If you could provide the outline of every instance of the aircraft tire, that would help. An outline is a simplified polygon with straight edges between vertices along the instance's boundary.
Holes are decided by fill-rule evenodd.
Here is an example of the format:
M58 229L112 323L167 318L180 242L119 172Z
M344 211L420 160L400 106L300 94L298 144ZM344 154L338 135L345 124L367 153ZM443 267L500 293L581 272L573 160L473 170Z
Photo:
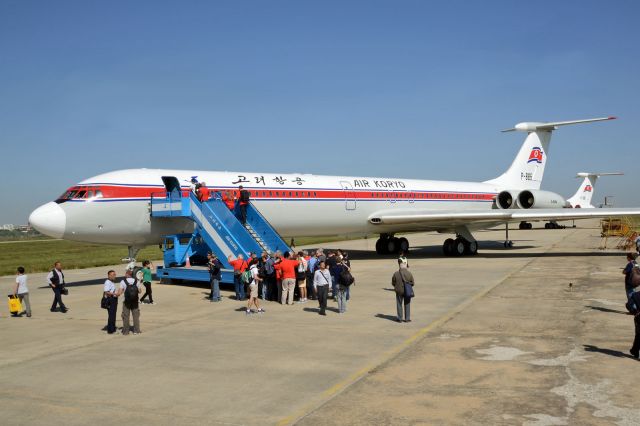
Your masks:
M464 254L467 255L477 255L478 245L476 241L472 241L470 242L465 240L465 250Z
M398 239L394 237L387 239L385 243L385 249L387 254L390 254L397 253L399 245Z
M527 223L527 229L531 230L532 229L533 229L532 223Z
M384 249L385 246L384 241L382 238L379 238L376 242L376 250L377 254L381 255L385 254Z
M398 242L399 250L403 251L406 254L408 252L409 248L410 247L409 242L406 238L402 237L398 239Z
M550 223L545 223L545 229L551 229Z
M459 237L455 239L453 246L453 255L456 256L461 256L465 254L465 247L467 243L465 239Z
M450 238L449 238L444 241L443 246L443 254L446 256L452 256L453 254L453 250L454 240Z

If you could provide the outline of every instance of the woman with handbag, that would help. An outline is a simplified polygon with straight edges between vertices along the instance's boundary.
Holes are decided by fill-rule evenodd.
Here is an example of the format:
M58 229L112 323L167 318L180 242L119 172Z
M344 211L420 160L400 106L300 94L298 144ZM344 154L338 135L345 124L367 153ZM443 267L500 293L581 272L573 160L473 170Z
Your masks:
M67 313L67 308L63 302L61 296L69 293L65 288L66 284L62 270L60 262L55 262L54 267L47 276L47 280L48 284L52 289L54 293L54 299L50 311L54 313L57 309L57 306L59 306L61 313Z
M397 310L397 322L403 322L403 304L404 306L404 322L411 322L410 315L410 304L411 300L414 296L413 288L414 284L414 279L411 273L407 268L407 261L402 258L398 259L399 270L395 272L392 278L392 285L394 288L396 294Z

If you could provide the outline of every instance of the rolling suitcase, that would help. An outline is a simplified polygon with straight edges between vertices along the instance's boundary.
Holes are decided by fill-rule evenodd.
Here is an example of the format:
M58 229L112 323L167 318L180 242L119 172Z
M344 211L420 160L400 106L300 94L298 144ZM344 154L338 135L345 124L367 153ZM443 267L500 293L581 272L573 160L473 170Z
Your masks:
M22 313L22 306L20 300L17 296L12 295L8 295L9 301L8 299L9 310L12 315L17 316L21 311Z

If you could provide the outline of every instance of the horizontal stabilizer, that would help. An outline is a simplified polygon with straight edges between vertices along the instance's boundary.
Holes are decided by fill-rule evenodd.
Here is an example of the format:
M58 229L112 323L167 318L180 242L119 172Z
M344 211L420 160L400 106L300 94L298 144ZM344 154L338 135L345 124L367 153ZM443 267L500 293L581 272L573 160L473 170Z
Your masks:
M584 178L587 177L591 177L596 176L594 177L609 176L620 175L624 175L624 173L622 172L611 172L605 173L585 172L581 172L577 173L576 178L580 177Z
M552 122L543 123L541 122L524 122L516 124L514 128L502 130L502 132L521 131L529 132L540 131L549 131L556 130L560 126L570 125L575 124L579 124L602 121L611 120L616 119L616 117L609 116L607 117L588 119L568 121Z

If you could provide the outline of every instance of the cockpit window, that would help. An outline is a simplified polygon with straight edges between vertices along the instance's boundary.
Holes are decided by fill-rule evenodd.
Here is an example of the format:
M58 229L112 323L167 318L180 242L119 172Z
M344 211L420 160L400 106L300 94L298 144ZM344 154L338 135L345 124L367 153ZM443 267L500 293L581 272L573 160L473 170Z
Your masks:
M82 191L79 191L75 198L85 198L86 192L85 190L80 190Z

